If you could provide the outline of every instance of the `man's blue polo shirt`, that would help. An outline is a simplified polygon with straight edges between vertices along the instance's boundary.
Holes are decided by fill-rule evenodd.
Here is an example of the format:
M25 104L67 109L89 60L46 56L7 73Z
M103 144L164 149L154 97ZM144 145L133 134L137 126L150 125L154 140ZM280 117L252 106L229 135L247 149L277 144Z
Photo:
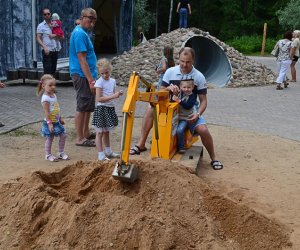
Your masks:
M70 75L74 74L78 74L82 77L86 77L85 76L80 66L80 65L77 53L84 52L86 52L86 58L89 68L94 79L97 79L97 67L96 69L97 60L96 55L94 51L94 47L90 38L86 31L81 27L79 25L74 28L70 39L69 58L69 63Z

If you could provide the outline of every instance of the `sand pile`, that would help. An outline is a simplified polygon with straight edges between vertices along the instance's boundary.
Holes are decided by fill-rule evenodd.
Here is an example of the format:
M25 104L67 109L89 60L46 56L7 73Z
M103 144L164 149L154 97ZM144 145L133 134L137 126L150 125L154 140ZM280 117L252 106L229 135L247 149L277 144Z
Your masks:
M114 163L82 162L69 166L58 172L49 173L37 172L22 178L15 183L9 183L2 186L0 190L0 232L1 236L0 249L196 249L281 249L289 244L289 235L285 228L275 221L269 219L246 207L218 195L205 181L178 164L160 159L149 161L135 161L136 166L142 166L139 181L133 184L125 184L112 179L111 175Z
M125 52L119 56L112 59L113 71L112 75L116 78L118 84L123 85L127 85L132 71L140 72L149 82L154 82L158 80L158 76L155 71L155 67L161 59L163 48L167 45L174 47L174 55L175 63L178 64L178 53L181 48L186 42L186 41L195 36L203 36L213 41L223 48L229 60L232 67L232 76L227 86L230 87L251 86L273 84L274 82L275 76L274 72L265 66L245 56L241 53L218 39L212 36L207 32L194 28L187 29L178 29L171 32L163 34L154 39L151 39L144 43L132 48L130 51Z

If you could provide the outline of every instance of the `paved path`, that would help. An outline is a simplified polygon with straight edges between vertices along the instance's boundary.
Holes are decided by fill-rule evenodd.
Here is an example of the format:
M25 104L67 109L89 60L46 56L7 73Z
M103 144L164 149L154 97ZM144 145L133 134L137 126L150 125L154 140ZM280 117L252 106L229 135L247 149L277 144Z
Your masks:
M290 84L290 87L282 91L276 91L274 86L239 88L227 88L209 89L208 96L208 107L205 114L208 123L233 127L267 134L276 135L285 138L300 141L300 80L298 83ZM35 97L35 86L11 86L0 90L0 122L5 123L4 127L0 128L0 133L4 133L21 126L41 120L43 115L39 97ZM58 87L58 95L63 115L67 117L74 116L75 104L75 94L73 88L69 87ZM276 64L274 58L269 58L253 57L253 59L265 64L272 69L276 71ZM140 103L135 114L142 116L146 104ZM118 99L117 108L117 113L121 116L121 108L125 97ZM298 67L298 72L300 76L300 70Z

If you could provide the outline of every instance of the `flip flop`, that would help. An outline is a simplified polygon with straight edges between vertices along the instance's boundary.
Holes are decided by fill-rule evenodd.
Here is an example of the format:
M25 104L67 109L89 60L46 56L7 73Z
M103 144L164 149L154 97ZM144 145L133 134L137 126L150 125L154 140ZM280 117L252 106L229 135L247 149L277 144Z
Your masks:
M212 161L211 160L211 165L214 170L219 170L223 169L223 166L220 161L216 160Z
M147 149L145 146L142 150L139 146L135 145L132 149L131 147L129 154L132 155L140 155L141 152L147 151Z
M89 135L90 136L85 139L92 140L96 138L96 133L92 133Z
M88 139L83 142L79 144L79 143L74 144L77 146L88 147L95 147L96 146L94 142L94 141Z

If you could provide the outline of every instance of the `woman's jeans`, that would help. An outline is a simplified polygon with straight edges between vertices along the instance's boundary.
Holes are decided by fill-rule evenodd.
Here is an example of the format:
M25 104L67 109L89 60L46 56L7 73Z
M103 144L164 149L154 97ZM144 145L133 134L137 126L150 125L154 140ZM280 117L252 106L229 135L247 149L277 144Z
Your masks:
M187 28L187 21L188 13L188 9L184 8L181 8L179 12L179 28Z
M288 59L290 60L278 61L277 62L278 71L279 73L277 79L276 78L276 83L279 85L284 81L286 80L286 73L287 71L290 67L292 60Z
M175 132L177 132L178 148L179 150L184 149L184 133L186 128L188 124L189 123L185 120L180 120L177 127L177 131Z

